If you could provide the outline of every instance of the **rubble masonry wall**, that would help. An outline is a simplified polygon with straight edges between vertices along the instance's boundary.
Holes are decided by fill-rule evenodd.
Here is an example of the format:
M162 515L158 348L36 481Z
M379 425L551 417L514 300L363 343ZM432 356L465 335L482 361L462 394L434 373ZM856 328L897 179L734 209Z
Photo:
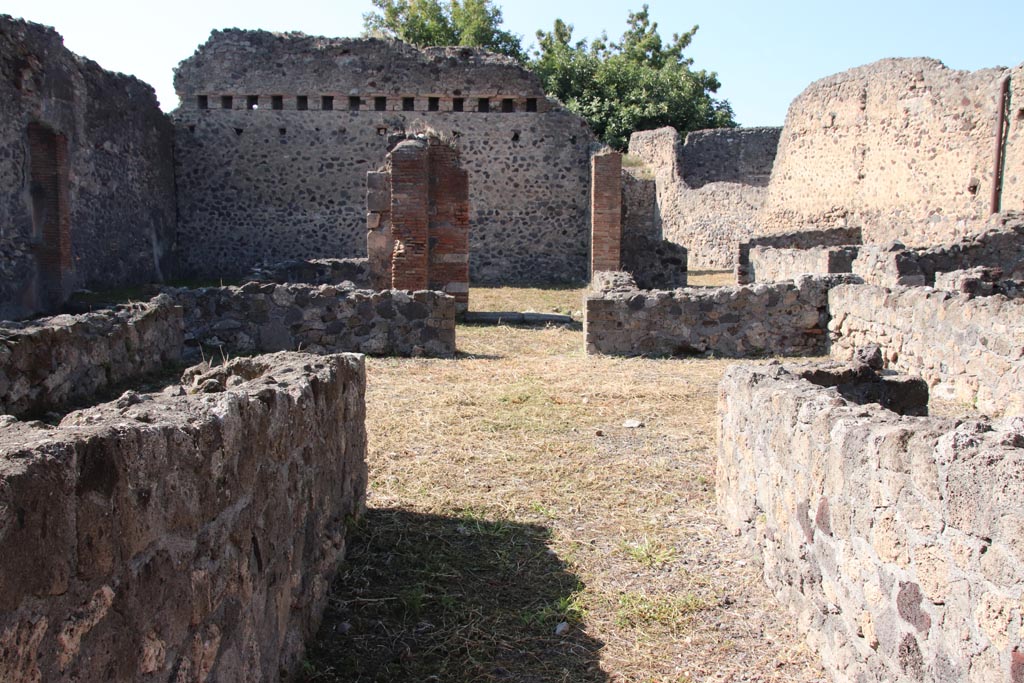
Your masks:
M856 405L776 364L767 366L737 365L728 369L719 389L719 447L716 488L719 510L726 523L762 561L764 579L780 603L792 613L833 680L869 683L927 681L959 682L1018 681L1024 662L1024 607L1024 422L1019 418L1000 423L900 416L875 404Z
M623 273L599 273L585 299L584 331L587 353L623 355L673 356L708 353L728 357L779 355L809 355L825 353L827 349L828 291L832 286L856 280L850 275L805 276L792 281L738 287L690 288L669 291L639 290L630 276Z
M13 319L56 310L70 292L80 288L107 289L161 280L169 276L176 223L172 123L160 110L152 88L134 78L109 72L65 49L60 35L50 28L0 15L0 274L0 319Z
M874 344L880 347L887 366L902 372L921 376L931 387L934 395L962 402L990 414L1024 415L1024 299L1008 299L1001 295L975 298L925 287L895 287L891 289L868 285L838 287L829 292L831 354L838 359L850 359L857 348Z
M37 416L73 405L94 401L97 395L178 362L181 357L183 334L182 310L167 296L159 296L147 303L127 304L113 309L78 315L61 315L22 323L8 322L0 323L0 415Z
M993 181L997 96L1000 80L1010 74L1011 85L1001 210L1024 210L1024 119L1019 102L1024 101L1024 64L1013 69L994 68L971 72L952 70L933 59L885 59L813 82L789 107L767 196L756 220L759 234L843 225L863 227L865 244L899 240L910 246L929 246L980 229L989 215Z
M305 642L314 635L327 598L329 583L343 557L348 524L365 507L365 370L361 356L284 353L237 360L154 395L127 394L117 401L70 414L56 427L7 419L0 425L0 679L13 683L59 680L266 681L296 674Z

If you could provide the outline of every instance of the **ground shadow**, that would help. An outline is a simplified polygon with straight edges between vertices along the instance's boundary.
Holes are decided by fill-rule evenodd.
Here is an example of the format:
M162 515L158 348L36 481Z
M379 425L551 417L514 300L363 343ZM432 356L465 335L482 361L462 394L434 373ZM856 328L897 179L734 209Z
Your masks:
M299 681L368 682L431 681L540 683L550 681L607 682L597 662L601 643L583 633L582 608L577 599L582 585L546 544L551 532L545 527L502 520L488 520L474 514L448 517L414 513L398 509L369 510L350 540L347 560L336 580L321 629L308 650Z

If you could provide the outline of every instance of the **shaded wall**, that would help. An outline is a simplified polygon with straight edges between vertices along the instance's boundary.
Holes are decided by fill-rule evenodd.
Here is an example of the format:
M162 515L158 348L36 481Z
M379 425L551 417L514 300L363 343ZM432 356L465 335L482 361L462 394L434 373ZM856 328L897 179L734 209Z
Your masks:
M60 35L50 28L0 15L0 319L56 310L70 292L78 288L105 289L161 280L169 274L171 248L175 231L174 183L172 157L173 127L160 111L152 88L134 78L112 73L64 49Z

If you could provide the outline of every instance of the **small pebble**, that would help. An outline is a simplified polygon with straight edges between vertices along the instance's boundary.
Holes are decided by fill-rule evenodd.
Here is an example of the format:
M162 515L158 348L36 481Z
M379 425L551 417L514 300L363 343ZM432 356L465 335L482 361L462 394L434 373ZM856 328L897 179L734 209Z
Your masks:
M553 633L557 636L562 636L566 634L569 630L569 624L563 621L556 626Z

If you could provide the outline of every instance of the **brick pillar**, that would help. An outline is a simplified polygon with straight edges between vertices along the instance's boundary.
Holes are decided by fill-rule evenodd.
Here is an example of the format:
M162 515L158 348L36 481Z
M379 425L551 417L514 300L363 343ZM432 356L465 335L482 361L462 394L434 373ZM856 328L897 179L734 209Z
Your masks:
M421 290L428 288L428 218L429 204L428 145L422 140L407 140L398 144L391 152L391 213L393 242L392 263L392 287L396 289Z
M622 212L621 161L621 154L613 152L593 156L591 160L591 221L592 225L591 238L591 278L595 272L621 270Z
M430 186L429 241L429 289L441 290L455 298L457 311L464 312L468 307L469 277L469 214L468 173L459 166L459 154L455 147L431 137L429 151Z
M391 171L367 172L367 192L366 197L367 215L367 250L371 287L378 290L391 288L392 279L392 259L394 248L391 215Z

